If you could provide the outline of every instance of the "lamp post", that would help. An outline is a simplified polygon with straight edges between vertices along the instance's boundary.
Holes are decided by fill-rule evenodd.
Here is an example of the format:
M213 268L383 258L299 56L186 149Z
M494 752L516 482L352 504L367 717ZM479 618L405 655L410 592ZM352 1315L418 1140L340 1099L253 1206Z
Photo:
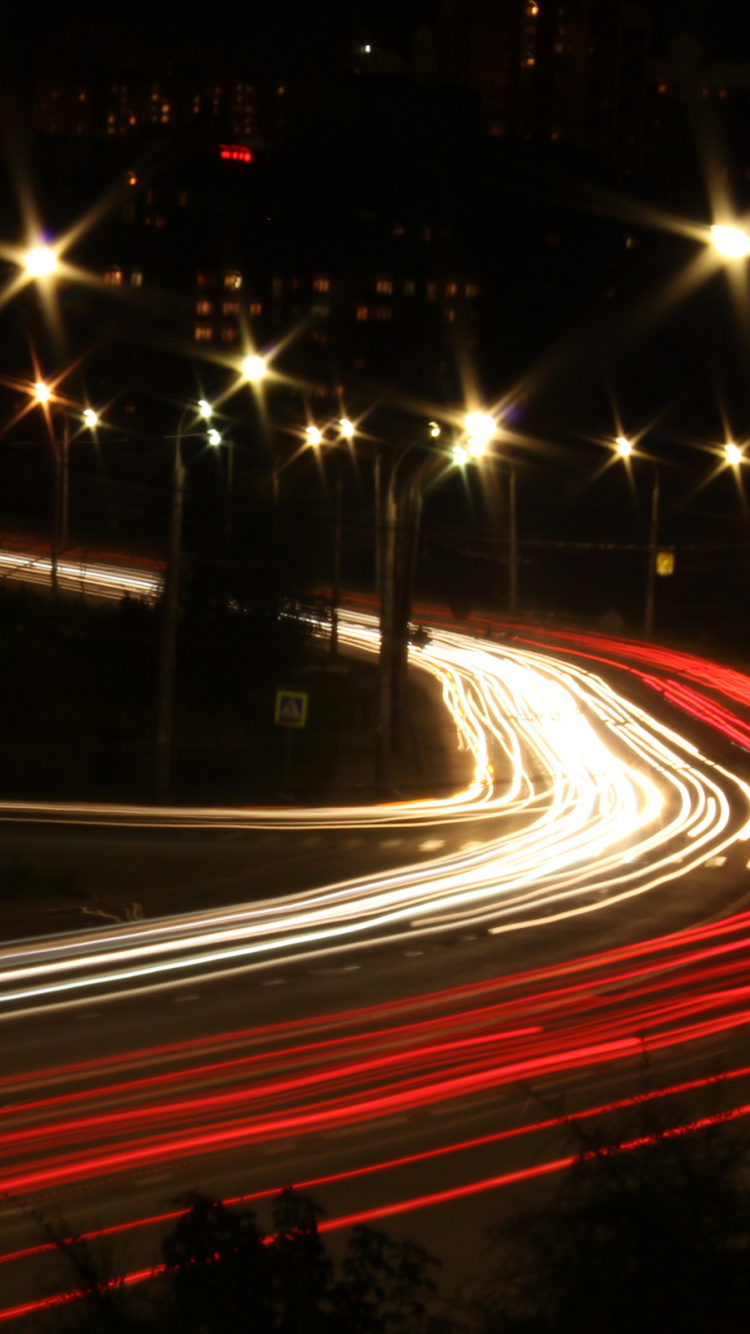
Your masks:
M54 487L51 550L51 583L54 594L58 592L58 568L60 552L67 547L69 524L69 460L70 438L70 412L56 400L53 389L43 380L37 380L33 387L33 397L36 403L47 410L54 461ZM92 431L99 422L98 413L87 407L82 414L83 424ZM54 427L55 408L63 423L60 440Z
M156 781L158 798L164 803L168 802L171 788L174 721L174 687L182 541L182 527L186 478L186 470L182 450L182 442L185 437L185 422L190 408L187 404L181 409L176 433L174 437L169 534L163 593L157 712ZM193 415L205 421L209 420L213 412L205 400L201 400ZM212 445L222 439L215 430L208 430L208 440Z
M648 548L648 558L644 607L643 631L645 639L651 639L653 633L655 581L658 545L659 512L660 508L660 479L658 469L654 460L638 455L652 470L652 480ZM615 443L619 456L625 460L634 456L634 449L630 440L623 436L618 436Z
M379 667L376 779L379 785L387 784L392 753L399 734L408 662L408 628L411 612L423 499L427 488L438 480L436 465L445 465L446 452L434 448L408 473L405 467L420 440L405 445L392 464L383 507L382 526L381 641ZM465 442L455 445L448 457L451 463L459 466L483 456L496 432L496 422L487 413L468 413L464 420ZM442 434L439 424L432 422L428 424L428 436L433 442Z
M180 570L185 471L181 445L187 407L182 407L174 440L169 536L163 595L162 627L158 692L157 743L157 793L160 801L166 803L169 799L171 780L174 704L174 679Z

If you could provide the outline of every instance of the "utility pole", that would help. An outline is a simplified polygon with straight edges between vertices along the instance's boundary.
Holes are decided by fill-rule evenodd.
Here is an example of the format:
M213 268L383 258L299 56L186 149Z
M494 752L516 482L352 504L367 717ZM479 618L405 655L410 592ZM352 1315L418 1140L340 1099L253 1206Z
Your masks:
M59 544L61 553L66 550L68 543L69 517L69 463L70 429L67 414L63 413L63 422L61 460L60 517L60 537Z
M164 584L162 633L161 640L159 680L157 735L157 792L159 801L168 803L171 785L174 703L174 686L181 552L183 504L185 484L185 469L182 456L181 441L184 413L183 409L174 443L174 456L172 480L169 542Z

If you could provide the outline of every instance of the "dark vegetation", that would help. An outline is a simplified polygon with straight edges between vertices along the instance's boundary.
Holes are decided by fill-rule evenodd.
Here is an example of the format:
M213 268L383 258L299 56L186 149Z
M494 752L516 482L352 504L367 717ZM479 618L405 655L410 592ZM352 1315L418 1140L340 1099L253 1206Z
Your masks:
M359 1334L416 1334L426 1327L426 1304L434 1290L433 1271L438 1264L419 1244L394 1241L383 1233L359 1225L351 1231L341 1263L335 1264L317 1228L321 1210L310 1200L285 1189L274 1204L271 1234L264 1234L251 1210L227 1207L213 1198L195 1192L183 1202L189 1208L161 1245L165 1274L148 1284L148 1291L125 1287L107 1263L85 1243L66 1240L63 1232L46 1227L67 1262L69 1290L83 1293L79 1300L58 1309L51 1318L52 1328L98 1334L177 1334Z
M690 1134L667 1133L659 1115L645 1110L616 1138L603 1128L581 1135L581 1154L563 1178L556 1200L548 1210L523 1213L493 1233L500 1262L477 1312L481 1334L653 1334L737 1334L750 1328L750 1148L746 1132L720 1122ZM621 1150L604 1146L634 1141L639 1147Z
M436 1296L437 1261L416 1243L397 1241L362 1225L351 1230L341 1260L335 1264L317 1228L323 1211L310 1200L286 1189L275 1201L270 1234L264 1236L253 1213L195 1192L181 1201L187 1210L161 1245L164 1275L134 1288L122 1285L124 1267L86 1243L68 1239L64 1226L43 1226L66 1263L61 1289L85 1294L48 1317L45 1329L101 1334L181 1330L188 1334L233 1334L246 1331L291 1334L630 1334L636 1330L651 1334L740 1334L750 1327L750 1149L746 1132L718 1121L700 1132L673 1133L647 1105L629 1126L576 1133L582 1149L572 1168L563 1175L555 1201L547 1209L522 1212L491 1234L496 1264L480 1297L468 1301Z

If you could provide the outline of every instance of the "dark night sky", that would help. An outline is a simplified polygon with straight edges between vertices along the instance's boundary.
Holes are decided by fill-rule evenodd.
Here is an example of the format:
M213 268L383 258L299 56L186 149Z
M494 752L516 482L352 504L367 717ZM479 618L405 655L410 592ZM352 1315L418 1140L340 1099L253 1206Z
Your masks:
M30 54L42 30L53 31L58 24L94 21L122 24L128 30L161 40L196 41L237 52L245 45L249 53L261 51L281 59L290 47L308 55L321 51L365 30L408 49L410 31L422 20L435 21L441 0L317 0L299 0L276 4L271 0L219 0L209 7L187 6L177 11L171 0L132 0L122 10L89 0L80 0L72 9L45 4L49 21L29 24L29 8L14 0L8 8L17 18L10 25L10 41L21 54ZM750 17L744 0L645 0L653 21L653 53L662 54L669 36L691 31L701 40L707 59L750 60Z

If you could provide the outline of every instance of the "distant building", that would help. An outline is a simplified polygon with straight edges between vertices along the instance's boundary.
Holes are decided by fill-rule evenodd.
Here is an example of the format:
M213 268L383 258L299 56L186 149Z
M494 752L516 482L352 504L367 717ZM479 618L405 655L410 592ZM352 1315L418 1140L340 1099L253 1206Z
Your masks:
M643 7L612 0L448 0L443 6L439 37L443 78L465 84L480 92L483 120L490 135L502 138L564 143L597 152L619 168L629 171L641 165L646 122L649 19Z

